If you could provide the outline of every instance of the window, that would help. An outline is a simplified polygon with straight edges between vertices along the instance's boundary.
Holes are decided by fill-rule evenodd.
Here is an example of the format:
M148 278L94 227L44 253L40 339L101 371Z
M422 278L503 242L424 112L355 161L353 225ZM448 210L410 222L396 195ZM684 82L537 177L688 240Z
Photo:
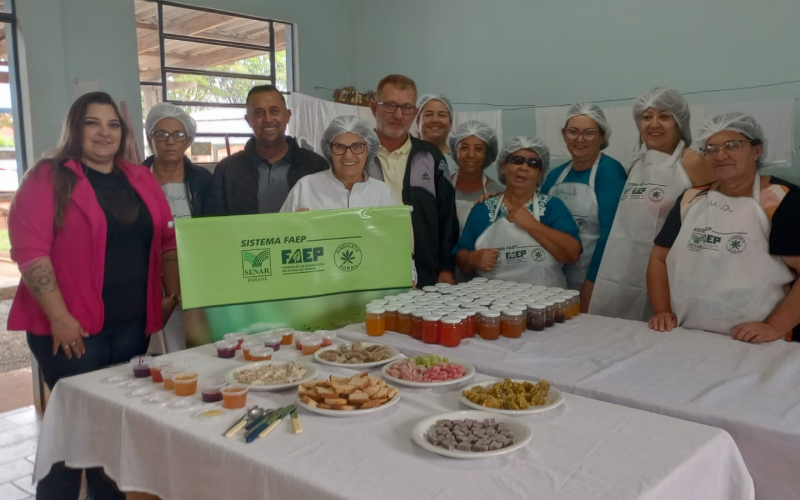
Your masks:
M16 19L14 13L14 0L0 0L0 193L14 192L18 187L20 178L26 167L25 150L23 140L23 122L21 114L21 100L19 91L20 85L17 69L17 56Z
M170 102L186 109L198 123L198 135L188 154L193 162L213 164L242 149L252 133L244 119L246 94L254 85L273 84L288 98L293 86L292 25L284 22L179 5L159 0L134 0L135 8L143 118L156 102Z

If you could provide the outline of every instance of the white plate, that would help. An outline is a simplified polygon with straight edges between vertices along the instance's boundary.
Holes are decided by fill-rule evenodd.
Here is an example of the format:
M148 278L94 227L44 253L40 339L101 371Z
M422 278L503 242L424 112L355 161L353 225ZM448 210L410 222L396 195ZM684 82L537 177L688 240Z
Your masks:
M354 369L371 368L381 366L397 359L400 355L399 351L394 346L385 346L390 349L391 355L389 358L379 361L371 362L367 363L351 364L342 363L327 361L319 357L319 354L328 350L338 350L339 345L349 345L353 343L348 343L344 344L338 344L321 349L314 354L314 358L317 362L325 365L350 368ZM368 347L381 344L369 342L362 342L362 347Z
M226 415L227 411L221 406L215 406L203 410L196 413L192 416L197 420L202 421L215 421Z
M481 411L468 410L445 413L425 418L416 424L412 430L412 440L423 448L437 454L452 458L467 459L477 459L493 457L511 453L527 445L532 437L532 432L529 426L520 420L502 415ZM450 450L431 444L427 438L427 433L435 424L439 420L458 420L469 419L482 420L493 417L497 423L505 423L510 429L514 436L514 443L508 447L484 452L463 451L454 449Z
M120 384L128 381L133 380L133 377L128 375L117 375L115 376L108 377L100 381L103 384L111 385L114 384Z
M121 384L119 387L123 389L135 389L149 385L152 381L149 379L135 379L128 382Z
M297 406L308 411L331 417L355 417L367 415L384 410L398 403L401 397L399 391L396 396L386 403L380 406L363 410L354 410L350 411L322 409L317 407L313 407L306 404L298 397L296 403Z
M235 379L235 374L242 370L254 368L265 365L283 365L292 363L294 361L276 360L272 361L263 361L246 364L233 369L226 373L224 377L229 384L242 385L248 387L250 391L275 391L297 387L303 382L316 378L317 374L317 367L312 363L303 361L299 361L300 365L308 371L302 379L291 383L266 386L262 385L254 385L242 384Z
M458 379L436 382L426 382L410 381L399 379L388 374L388 370L392 363L386 364L381 371L384 378L393 383L410 387L419 388L424 388L439 387L455 385L465 382L474 376L475 370L471 364L465 362L455 361L449 361L449 363L461 365L466 371L466 375ZM401 362L406 361L405 359L400 359L396 362Z
M197 408L202 405L202 402L197 400L193 397L178 397L176 400L167 405L167 407L173 410L178 410L191 411Z
M461 389L459 395L459 399L461 403L469 407L492 413L510 415L527 415L540 413L551 410L561 405L564 401L564 395L557 389L551 385L544 405L533 407L526 410L509 410L488 408L472 402L463 395L463 391L469 390L477 386L483 386L490 387L496 383L503 383L504 379L494 379L485 381L467 386ZM512 382L522 383L527 381L533 383L538 383L538 379L521 380L513 379Z
M176 397L170 393L164 392L160 393L153 394L145 398L142 402L148 405L161 405L171 401Z
M141 397L148 396L154 393L160 389L156 387L140 387L127 394L127 397L132 398L136 398Z

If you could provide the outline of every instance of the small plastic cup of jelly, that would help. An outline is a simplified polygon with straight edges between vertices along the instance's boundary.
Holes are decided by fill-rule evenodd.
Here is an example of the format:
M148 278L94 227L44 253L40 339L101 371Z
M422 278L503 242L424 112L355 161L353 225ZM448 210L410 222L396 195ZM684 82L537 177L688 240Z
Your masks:
M173 381L174 376L185 372L186 368L182 366L173 365L173 366L166 368L162 369L161 374L163 380L164 388L167 390L174 390L175 388Z
M323 339L315 335L311 335L304 338L302 342L302 355L312 355L316 352L322 347Z
M172 376L172 380L175 388L175 394L182 397L194 395L197 391L198 381L199 377L197 373L183 372Z
M263 347L264 345L262 340L249 340L242 343L242 350L244 357L244 359L249 361L252 360L251 356L250 351L255 348Z
M250 350L250 357L252 361L266 361L271 360L274 351L271 347L255 347Z
M319 330L314 333L322 339L322 343L321 347L327 347L332 345L334 340L337 338L337 334L333 331Z
M224 334L222 339L231 340L235 340L237 343L237 350L241 349L245 336L244 334L236 332L228 333Z
M215 346L217 350L218 357L227 359L235 357L238 341L229 339L223 339L225 340L216 341Z
M272 348L276 352L280 350L282 338L280 334L273 332L269 333L263 334L260 337L263 343L264 347Z
M238 385L223 387L221 390L223 401L223 406L228 409L237 409L244 408L246 405L248 389L246 386Z
M174 364L170 361L159 361L157 360L149 364L149 369L153 382L162 383L163 379L161 375L161 371L166 368L170 367Z
M293 341L293 336L296 330L289 328L279 328L273 332L277 334L280 334L282 338L281 345L291 345Z
M141 378L150 377L151 375L149 367L150 363L154 362L154 357L141 355L131 358L130 363L135 378Z
M208 378L199 380L199 387L203 401L209 403L222 401L223 397L222 396L221 390L226 384L225 380L221 378Z

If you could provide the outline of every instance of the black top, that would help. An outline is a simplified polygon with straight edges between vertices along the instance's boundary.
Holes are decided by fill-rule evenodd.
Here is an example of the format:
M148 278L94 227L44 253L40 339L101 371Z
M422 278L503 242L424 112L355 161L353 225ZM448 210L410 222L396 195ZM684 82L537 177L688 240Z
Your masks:
M101 173L84 165L84 170L95 192L98 201L105 214L107 225L104 274L102 296L104 304L104 328L115 328L125 326L145 318L147 307L147 292L150 252L154 229L151 216L147 208L122 171L116 169L108 174Z
M772 217L772 224L769 239L769 253L778 256L800 256L800 188L793 184L770 175L769 183L780 185L790 188L776 209ZM674 206L668 215L663 227L653 243L663 247L671 248L679 233L682 225L680 210L683 194L678 197ZM705 189L697 194L696 198L707 195L709 189Z

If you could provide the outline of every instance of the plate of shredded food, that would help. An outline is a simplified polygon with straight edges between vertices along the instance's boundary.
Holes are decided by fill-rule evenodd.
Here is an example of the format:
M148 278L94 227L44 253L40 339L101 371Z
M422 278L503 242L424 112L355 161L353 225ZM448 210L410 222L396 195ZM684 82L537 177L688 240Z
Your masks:
M510 416L500 415L483 411L470 410L445 413L425 418L416 424L412 430L412 440L424 449L450 458L469 459L479 459L502 455L513 452L525 446L531 441L532 433L530 427L523 422Z
M284 361L261 361L240 366L227 372L224 377L229 384L245 385L252 391L276 391L296 387L304 382L315 378L317 374L317 367L311 363L300 361L288 362Z
M564 395L557 389L551 386L545 379L539 380L513 380L505 378L485 381L467 386L461 391L460 400L463 404L472 408L495 413L514 415L539 413L554 409L564 402Z
M449 358L431 355L427 356L418 356L414 358L400 359L384 366L382 370L383 376L392 383L418 388L440 387L463 383L470 379L475 373L474 367L468 363L451 361Z
M356 341L352 343L339 344L318 350L314 355L315 360L322 364L334 366L345 366L356 369L377 367L395 360L400 356L399 351L394 347L373 343Z

